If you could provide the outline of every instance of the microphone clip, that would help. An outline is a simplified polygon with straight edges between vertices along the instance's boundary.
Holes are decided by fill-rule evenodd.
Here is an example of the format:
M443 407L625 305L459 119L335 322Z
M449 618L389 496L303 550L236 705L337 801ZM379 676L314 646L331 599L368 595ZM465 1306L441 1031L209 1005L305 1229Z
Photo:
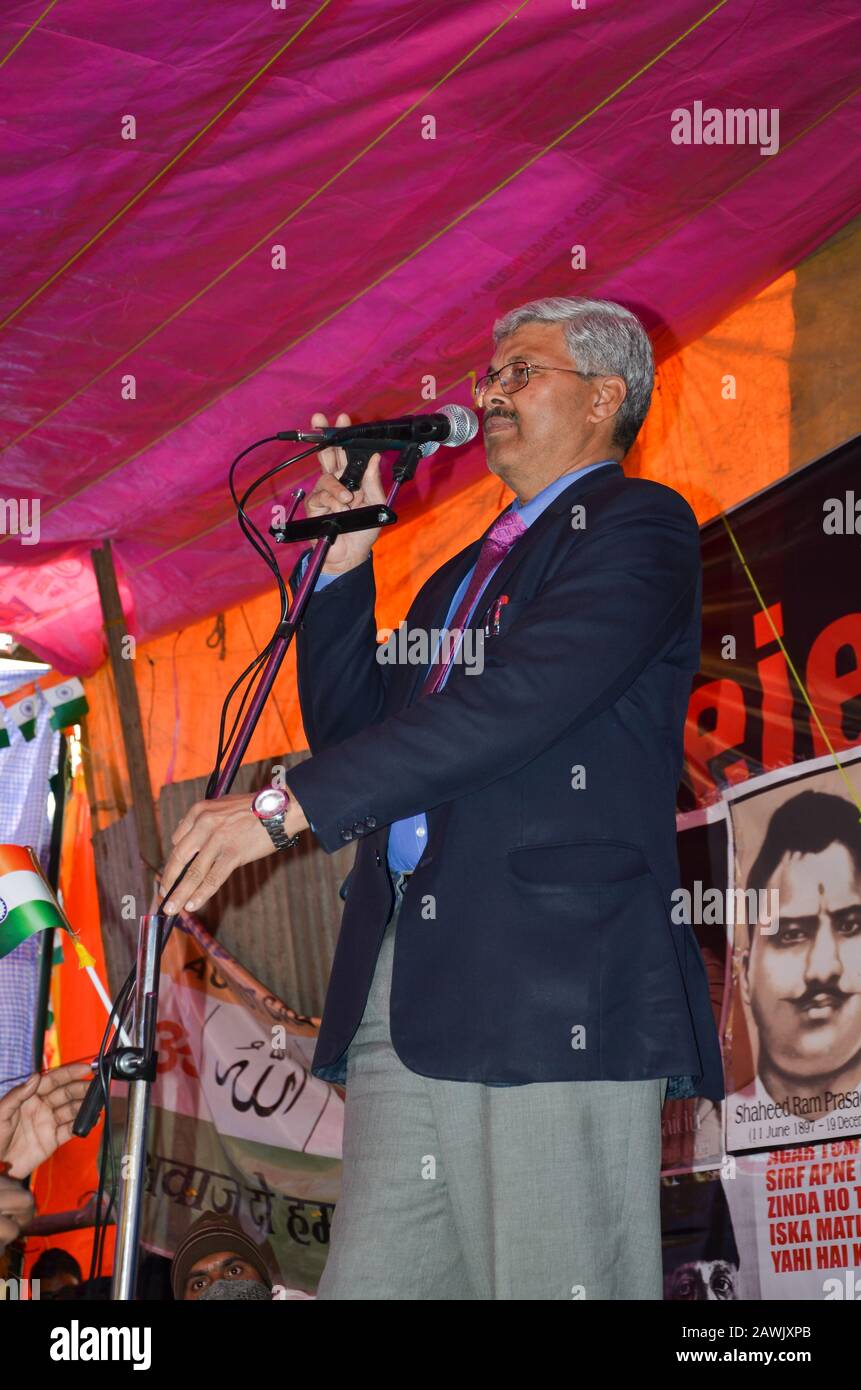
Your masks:
M412 480L423 454L421 445L416 443L395 442L378 439L365 439L343 444L347 458L347 464L339 480L349 491L354 492L359 489L370 459L374 453L378 453L386 449L397 449L398 457L393 468L393 480L400 482Z
M343 486L352 492L356 492L360 486L371 457L377 450L365 443L349 443L344 446L347 459L347 464L339 480Z

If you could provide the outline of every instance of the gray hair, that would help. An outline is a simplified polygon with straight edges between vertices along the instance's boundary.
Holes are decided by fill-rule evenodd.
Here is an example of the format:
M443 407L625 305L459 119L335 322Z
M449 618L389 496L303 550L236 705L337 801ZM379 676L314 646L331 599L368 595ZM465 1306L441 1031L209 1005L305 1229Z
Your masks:
M654 380L654 359L651 344L642 323L630 310L615 302L575 297L550 297L530 302L510 311L494 323L493 338L495 344L514 333L521 325L531 322L564 323L568 350L576 367L585 373L620 376L626 382L627 394L616 415L612 443L627 453L633 444L649 409Z

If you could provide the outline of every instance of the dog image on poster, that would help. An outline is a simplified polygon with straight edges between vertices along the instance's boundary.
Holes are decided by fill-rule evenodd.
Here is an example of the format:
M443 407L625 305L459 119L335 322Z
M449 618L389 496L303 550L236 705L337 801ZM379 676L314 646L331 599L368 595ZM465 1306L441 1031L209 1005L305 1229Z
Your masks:
M724 1052L728 1096L725 1107L727 1153L776 1148L822 1140L840 1140L861 1134L861 750L854 749L837 760L829 757L770 773L728 791L736 877L732 979Z

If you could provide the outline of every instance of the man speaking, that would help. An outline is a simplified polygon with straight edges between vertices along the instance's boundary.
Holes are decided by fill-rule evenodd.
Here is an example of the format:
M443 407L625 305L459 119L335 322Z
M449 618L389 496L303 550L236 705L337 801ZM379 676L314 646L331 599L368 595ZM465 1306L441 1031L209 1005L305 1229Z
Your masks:
M343 1184L320 1299L661 1299L660 1118L664 1096L724 1096L721 1061L703 962L691 927L670 922L671 893L679 886L674 817L685 714L700 643L700 542L694 515L676 491L625 476L621 464L647 413L655 374L650 343L638 318L614 302L551 298L516 308L495 324L493 359L477 385L488 467L514 490L516 499L489 528L427 580L408 613L407 630L481 636L481 663L458 662L456 641L440 641L426 668L377 660L372 531L341 536L332 547L298 635L299 696L312 757L292 770L286 798L236 796L194 806L177 829L165 883L199 853L167 910L200 906L237 866L283 848L308 825L328 853L358 840L314 1064L317 1076L346 1083ZM384 500L377 457L355 495L340 486L344 452L328 448L307 507L311 515Z

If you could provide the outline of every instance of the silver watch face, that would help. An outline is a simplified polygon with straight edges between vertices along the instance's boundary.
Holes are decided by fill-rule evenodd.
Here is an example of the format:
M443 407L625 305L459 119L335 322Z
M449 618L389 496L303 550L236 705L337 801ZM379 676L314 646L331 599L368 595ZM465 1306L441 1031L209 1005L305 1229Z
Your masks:
M274 786L261 791L256 797L253 804L254 811L260 818L267 818L284 812L288 803L288 799L284 791Z

